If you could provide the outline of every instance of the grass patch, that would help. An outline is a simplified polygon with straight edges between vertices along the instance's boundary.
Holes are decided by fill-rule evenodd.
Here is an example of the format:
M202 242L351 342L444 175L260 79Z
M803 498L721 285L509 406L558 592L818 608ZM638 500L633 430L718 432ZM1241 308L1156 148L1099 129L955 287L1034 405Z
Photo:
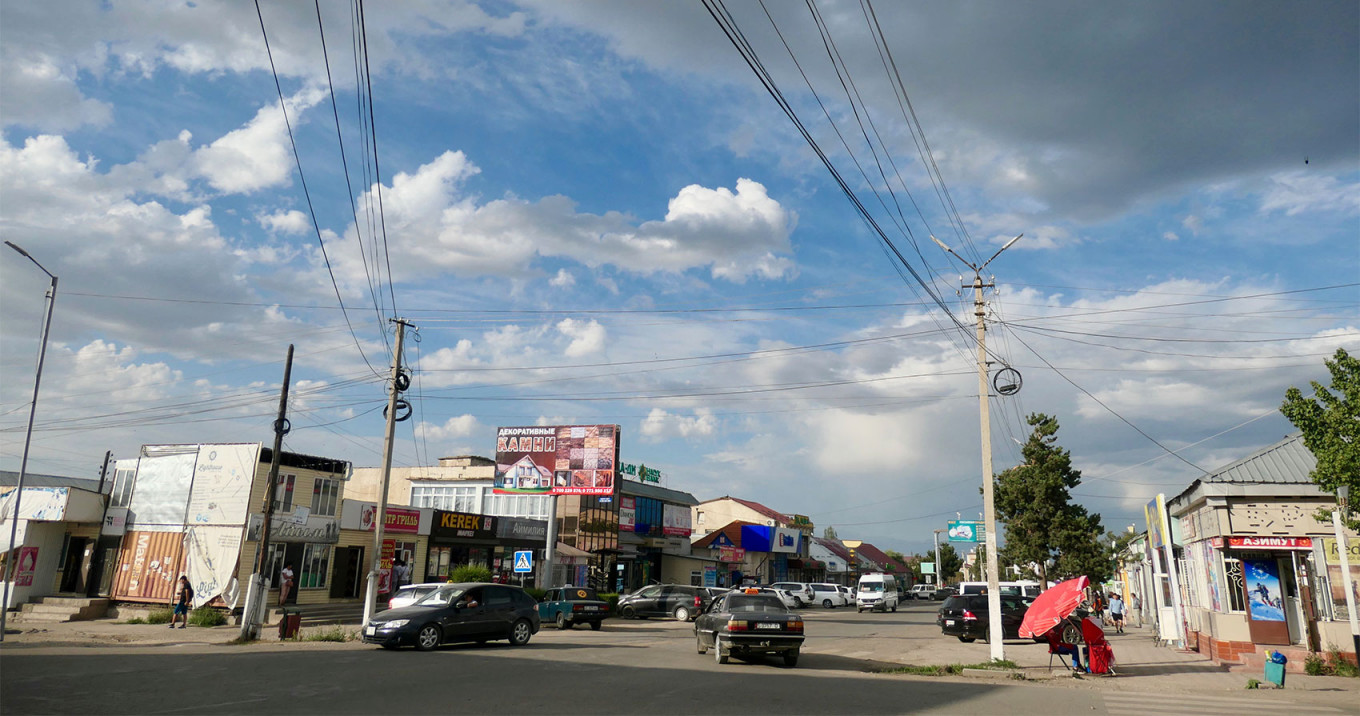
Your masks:
M1320 653L1310 653L1305 659L1305 674L1319 676L1336 676L1353 678L1360 677L1360 667L1343 657L1337 648L1329 651L1325 659Z
M338 625L325 629L321 629L304 633L300 631L297 640L302 641L329 642L344 642L353 641L358 638L358 630L348 629Z
M221 610L205 606L192 610L189 615L188 620L189 623L200 627L214 627L226 624L228 620L226 615Z
M121 623L126 624L146 624L148 623L144 618L140 617L135 617L126 620Z
M959 675L966 669L1010 670L1020 668L1016 662L1009 660L992 660L992 661L970 664L924 665L907 665L885 669L879 672L889 674L905 674L927 676Z
M1248 678L1245 688L1249 690L1254 690L1259 689L1261 682L1254 678Z
M150 610L144 619L146 624L169 624L172 620L174 611L170 608L157 608Z

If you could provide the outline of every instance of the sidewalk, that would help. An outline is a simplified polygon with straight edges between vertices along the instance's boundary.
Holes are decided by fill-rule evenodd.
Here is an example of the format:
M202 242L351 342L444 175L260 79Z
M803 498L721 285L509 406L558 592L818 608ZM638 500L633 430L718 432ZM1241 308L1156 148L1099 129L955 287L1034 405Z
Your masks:
M222 645L233 643L240 636L240 627L233 625L210 627L189 626L185 628L170 629L164 624L128 624L110 619L54 623L34 623L10 622L1 648L102 647L119 645L132 646ZM262 627L258 643L279 642L277 623ZM332 630L334 626L303 627L303 635ZM358 630L358 624L340 627L349 630Z

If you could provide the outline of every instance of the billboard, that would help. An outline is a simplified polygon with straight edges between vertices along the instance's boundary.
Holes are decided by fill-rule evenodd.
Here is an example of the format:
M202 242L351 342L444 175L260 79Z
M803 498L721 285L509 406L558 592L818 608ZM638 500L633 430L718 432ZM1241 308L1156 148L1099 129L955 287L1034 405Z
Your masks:
M795 553L799 552L799 545L800 531L789 528L774 528L773 533L773 538L770 551L778 553Z
M670 504L663 504L663 527L662 531L664 535L681 536L689 536L692 532L690 507Z
M985 530L984 523L973 521L966 521L954 520L948 522L948 538L950 542L977 543L985 540Z
M196 462L193 469L193 480L188 498L185 522L189 525L232 525L238 528L246 523L252 486L259 463L260 443L243 444L205 444L198 447Z
M636 516L636 505L635 498L630 496L623 496L620 501L619 520L620 531L626 532L630 532L634 531Z
M614 494L619 442L619 425L592 425L588 426L539 426L498 428L494 493L501 494L608 495Z

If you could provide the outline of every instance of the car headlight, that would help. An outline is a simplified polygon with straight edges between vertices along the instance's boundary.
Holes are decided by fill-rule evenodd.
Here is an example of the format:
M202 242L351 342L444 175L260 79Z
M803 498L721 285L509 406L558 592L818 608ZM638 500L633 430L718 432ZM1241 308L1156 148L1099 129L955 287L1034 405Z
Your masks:
M406 625L410 620L405 619L399 619L397 620L389 621L384 624L379 625L379 629L392 629L399 628Z

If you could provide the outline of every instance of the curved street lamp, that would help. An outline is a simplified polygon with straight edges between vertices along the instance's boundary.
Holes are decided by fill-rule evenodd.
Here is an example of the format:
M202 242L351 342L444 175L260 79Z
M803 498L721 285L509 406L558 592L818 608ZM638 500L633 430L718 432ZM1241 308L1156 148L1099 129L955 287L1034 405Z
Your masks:
M4 241L4 244L29 260L50 277L50 286L46 295L46 312L41 339L32 398L18 480L14 495L10 517L9 551L15 555L7 561L4 578L3 597L0 601L0 642L4 640L5 627L12 585L18 560L16 541L21 499L23 493L38 395L56 294L58 278L44 267L26 251L10 241Z

